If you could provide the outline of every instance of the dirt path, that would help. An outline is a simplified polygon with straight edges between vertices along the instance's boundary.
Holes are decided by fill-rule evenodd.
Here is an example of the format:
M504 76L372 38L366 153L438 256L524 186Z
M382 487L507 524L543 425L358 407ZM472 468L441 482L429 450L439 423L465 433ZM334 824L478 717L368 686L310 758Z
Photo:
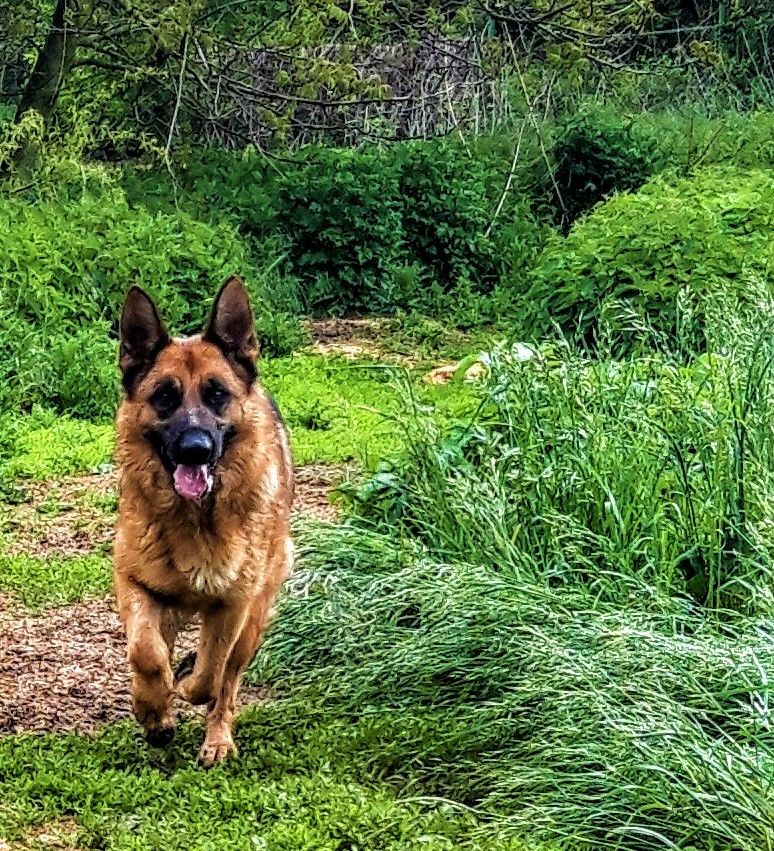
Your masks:
M0 734L73 730L88 732L110 722L129 717L129 672L125 657L125 639L111 599L96 599L73 605L50 609L37 617L24 612L10 597L0 595ZM105 511L103 499L110 500L116 484L112 473L107 475L75 477L60 482L28 486L29 502L15 508L3 522L4 530L13 529L12 548L38 555L78 555L109 545L113 522L113 511ZM341 470L319 464L298 468L295 510L330 522L336 519L336 510L327 499L333 483L341 476ZM176 651L180 657L194 647L198 627L194 625L181 634ZM242 694L242 704L260 701L264 696L260 688L245 688ZM49 515L41 505L57 506L57 511Z

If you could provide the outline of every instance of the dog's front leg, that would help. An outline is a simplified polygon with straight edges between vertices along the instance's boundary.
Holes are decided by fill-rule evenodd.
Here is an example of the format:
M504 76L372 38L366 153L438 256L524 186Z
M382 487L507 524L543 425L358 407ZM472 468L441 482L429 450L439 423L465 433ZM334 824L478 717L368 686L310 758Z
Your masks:
M191 673L183 676L177 682L177 693L184 699L196 705L209 704L212 711L222 689L226 666L243 629L249 613L249 606L241 601L235 605L223 604L211 612L205 614L198 648ZM211 717L208 717L205 741L200 751L200 761L208 767L236 752L230 725L213 725Z
M171 705L173 693L173 676L170 661L170 644L174 639L173 632L170 628L170 612L149 594L142 586L130 581L119 581L116 588L119 613L126 630L128 642L128 658L133 674L131 690L133 711L137 720L143 727L149 743L159 746L167 744L172 738L176 721Z
M233 603L221 603L204 613L198 649L195 655L193 667L189 674L185 669L185 664L178 670L176 689L178 696L194 705L202 705L212 703L218 695L227 661L244 625L250 608L243 600Z

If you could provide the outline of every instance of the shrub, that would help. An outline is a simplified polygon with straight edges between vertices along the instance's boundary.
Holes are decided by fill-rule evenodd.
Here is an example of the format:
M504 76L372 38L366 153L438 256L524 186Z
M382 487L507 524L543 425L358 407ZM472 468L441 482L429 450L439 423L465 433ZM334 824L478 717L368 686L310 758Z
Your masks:
M706 300L720 293L742 297L756 290L757 280L770 286L774 269L774 247L769 236L774 219L774 179L770 172L717 168L704 170L692 177L670 181L660 176L637 193L618 195L575 224L568 236L550 239L534 271L527 299L535 308L538 328L553 321L569 334L577 334L588 345L596 345L608 326L618 348L630 345L637 329L643 329L668 345L680 345L689 351L702 347Z
M130 284L140 284L152 294L171 329L178 334L199 331L206 320L217 287L229 274L244 273L256 311L259 336L266 354L286 354L304 339L296 316L276 306L283 295L271 267L262 273L251 265L244 245L230 225L212 226L196 221L183 212L172 215L131 208L119 191L99 196L27 204L22 200L0 200L0 401L7 408L26 410L39 403L83 417L108 415L115 408L117 392L115 331L123 295Z
M438 282L444 292L452 289L460 277L467 277L476 282L478 289L490 289L499 269L494 241L485 233L493 215L493 206L487 194L487 163L459 144L444 141L438 143L414 142L397 149L396 154L402 210L402 225L406 257L422 266L431 280Z
M392 269L400 261L403 237L398 196L398 176L386 153L378 150L361 151L318 149L277 181L276 210L278 228L287 245L292 273L298 276L307 306L317 310L349 311L366 309L383 310L395 302L391 286Z
M558 193L555 203L560 220L567 225L613 193L638 188L659 169L657 138L651 127L630 117L623 116L617 111L591 102L563 119L559 125L553 151L555 166L553 191Z
M152 292L162 311L174 328L185 333L201 328L209 308L208 297L228 275L244 271L249 279L251 271L244 247L230 226L215 227L196 221L183 212L174 216L130 208L122 194L116 191L100 197L86 197L66 202L55 201L30 205L21 201L7 200L0 202L0 298L4 311L12 312L36 327L54 325L59 331L81 326L86 322L101 320L116 323L122 297L130 284L139 284Z
M238 229L256 263L268 253L282 257L281 273L273 278L284 285L282 304L300 305L313 312L343 313L355 311L388 312L401 308L448 313L447 295L462 287L464 294L489 292L506 268L523 269L544 237L517 182L510 181L509 190L499 205L509 175L512 153L500 140L466 146L454 140L404 142L388 148L342 149L309 148L293 155L280 167L270 168L265 160L251 153L229 154L212 150L194 159L180 174L179 186L131 171L126 179L133 198L153 209L168 209L168 197L173 196L197 218L228 219Z

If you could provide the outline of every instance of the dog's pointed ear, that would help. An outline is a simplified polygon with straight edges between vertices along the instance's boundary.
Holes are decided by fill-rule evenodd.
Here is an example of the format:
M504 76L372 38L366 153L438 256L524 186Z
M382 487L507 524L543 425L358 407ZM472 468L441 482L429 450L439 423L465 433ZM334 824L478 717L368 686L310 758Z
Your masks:
M224 283L215 299L211 315L203 335L203 339L218 346L231 364L233 369L249 384L255 379L257 372L256 363L259 353L259 348L255 332L253 315L246 287L240 278L232 277Z
M120 322L120 339L119 362L124 389L130 396L138 382L150 369L159 353L170 341L169 337L160 319L153 300L140 288L132 285L125 299Z

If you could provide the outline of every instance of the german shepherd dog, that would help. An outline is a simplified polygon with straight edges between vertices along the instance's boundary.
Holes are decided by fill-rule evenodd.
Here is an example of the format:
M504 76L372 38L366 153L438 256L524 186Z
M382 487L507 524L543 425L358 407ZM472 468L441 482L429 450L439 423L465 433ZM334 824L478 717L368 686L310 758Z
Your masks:
M198 758L206 766L214 765L236 752L231 729L241 675L255 654L280 589L292 569L293 547L290 532L293 474L288 441L277 410L256 381L257 344L249 298L241 280L233 277L222 286L203 335L171 340L151 299L137 286L128 291L120 322L120 359L124 396L117 415L117 463L119 470L119 511L114 558L115 588L119 613L127 634L133 711L151 744L164 746L171 740L176 722L172 698L208 707L205 739ZM171 659L178 628L199 612L202 623L197 653L188 655L174 674Z

